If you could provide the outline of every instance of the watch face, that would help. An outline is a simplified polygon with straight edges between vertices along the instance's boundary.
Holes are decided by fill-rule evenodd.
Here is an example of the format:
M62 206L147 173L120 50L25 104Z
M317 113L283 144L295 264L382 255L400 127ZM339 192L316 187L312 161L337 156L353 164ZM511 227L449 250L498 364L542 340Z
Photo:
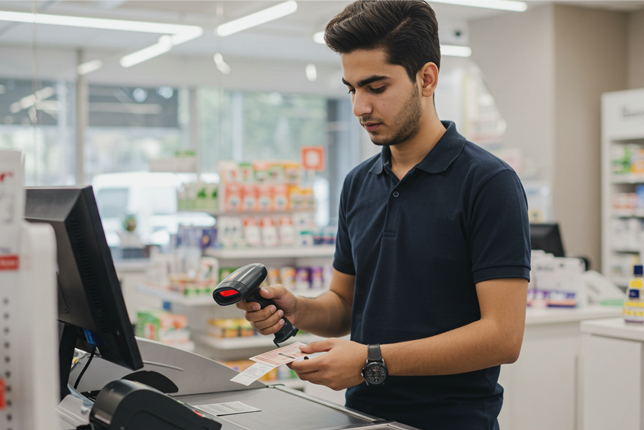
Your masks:
M364 372L364 376L367 383L371 385L375 385L382 384L385 380L387 376L388 372L386 367L381 363L374 363L372 362L367 365Z

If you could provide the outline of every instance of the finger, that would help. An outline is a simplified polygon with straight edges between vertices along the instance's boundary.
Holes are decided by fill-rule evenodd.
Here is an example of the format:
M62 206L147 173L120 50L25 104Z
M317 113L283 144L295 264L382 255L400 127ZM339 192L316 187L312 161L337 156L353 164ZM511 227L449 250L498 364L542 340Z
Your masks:
M280 320L278 324L273 325L264 329L255 329L262 335L268 335L276 333L283 327L284 321Z
M278 300L289 294L289 291L283 286L279 284L273 285L275 286L265 287L260 289L260 294L263 298L268 299L276 299Z
M292 362L289 367L297 373L307 373L318 370L323 366L319 359L311 359L309 360L305 360Z
M237 303L236 306L238 309L243 310L248 312L257 311L261 309L261 306L256 302L243 301Z
M259 330L263 330L276 325L283 325L283 321L282 319L283 313L282 309L275 312L275 306L270 306L273 310L271 314L267 318L260 320L254 320L252 325Z
M307 345L300 347L301 351L308 354L319 352L325 352L331 350L335 344L335 341L332 339L326 339L324 340L318 341L310 343Z
M268 320L273 317L276 313L277 309L274 305L272 305L258 311L251 311L245 313L245 317L248 321L253 322L259 322ZM277 323L277 320L273 321Z

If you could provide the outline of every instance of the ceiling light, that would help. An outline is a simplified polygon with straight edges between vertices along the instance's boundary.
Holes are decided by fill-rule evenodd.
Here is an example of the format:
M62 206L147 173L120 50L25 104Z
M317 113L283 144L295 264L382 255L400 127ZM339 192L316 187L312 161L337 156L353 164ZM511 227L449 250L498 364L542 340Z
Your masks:
M80 75L85 75L92 72L100 69L103 65L102 61L97 59L80 64L77 68L77 73Z
M216 53L214 56L214 61L218 70L222 72L224 74L228 74L232 71L231 70L230 66L226 63L225 62L221 53Z
M317 78L317 73L316 66L313 64L308 64L306 67L306 75L308 80L311 81L315 81Z
M505 0L431 0L432 3L440 3L457 5L475 7L508 11L523 12L527 10L527 3L521 1Z
M122 67L127 68L148 60L155 57L163 54L171 50L172 46L172 40L170 36L165 35L160 37L158 43L125 56L120 59L120 63Z
M321 31L314 34L313 37L314 42L318 43L319 44L325 44L324 35L324 31Z
M123 20L56 15L24 13L18 12L0 11L0 21L18 22L88 28L162 34L166 35L169 39L128 55L121 59L122 67L129 67L169 51L172 47L196 38L203 34L203 29L199 26Z
M219 36L227 36L247 29L289 15L297 10L297 3L291 0L246 16L223 24L217 27L216 32Z
M470 47L466 46L444 45L440 45L441 55L446 56L467 57L471 56L472 51Z
M26 13L18 12L0 11L0 21L31 23L102 29L165 34L174 34L197 29L202 27L187 25L171 24L150 22L94 18L71 16Z

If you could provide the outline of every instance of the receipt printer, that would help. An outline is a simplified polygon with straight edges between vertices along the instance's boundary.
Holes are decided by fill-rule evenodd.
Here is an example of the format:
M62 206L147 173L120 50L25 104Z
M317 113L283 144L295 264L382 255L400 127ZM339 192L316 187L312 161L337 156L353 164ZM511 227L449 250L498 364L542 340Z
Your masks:
M140 430L144 429L165 430L221 430L222 424L205 416L200 412L154 389L142 384L126 380L116 380L107 384L99 393L90 414L90 422L95 430Z

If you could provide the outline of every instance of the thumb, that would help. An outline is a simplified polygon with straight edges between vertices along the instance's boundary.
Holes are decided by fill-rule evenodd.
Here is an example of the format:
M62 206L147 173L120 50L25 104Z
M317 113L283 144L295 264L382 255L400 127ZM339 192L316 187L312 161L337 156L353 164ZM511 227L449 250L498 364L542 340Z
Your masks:
M332 340L328 339L329 340L323 340L310 343L304 346L300 346L301 351L308 354L319 352L324 352L328 351L332 349L334 345Z
M264 287L260 289L260 294L263 298L268 299L280 299L287 295L288 291L281 285L274 285L276 286Z

